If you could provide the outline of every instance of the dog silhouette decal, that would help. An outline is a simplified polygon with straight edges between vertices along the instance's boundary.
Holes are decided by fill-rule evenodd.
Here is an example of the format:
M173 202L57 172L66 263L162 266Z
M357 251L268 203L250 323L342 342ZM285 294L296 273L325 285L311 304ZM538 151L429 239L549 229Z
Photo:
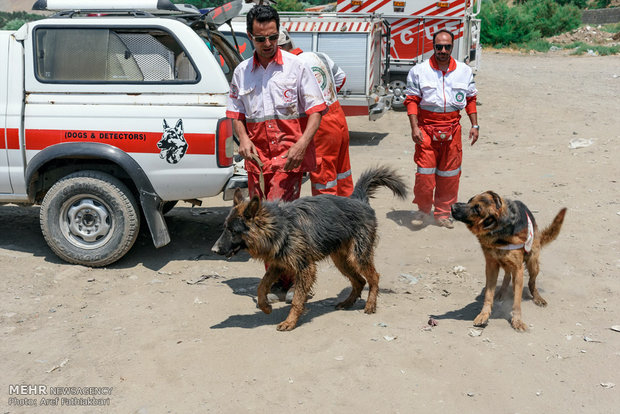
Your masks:
M164 159L165 158L168 163L174 164L178 163L187 151L188 145L184 137L183 124L181 119L178 120L174 128L170 127L164 118L163 123L163 127L164 131L161 139L158 141L157 146L160 150L160 158Z

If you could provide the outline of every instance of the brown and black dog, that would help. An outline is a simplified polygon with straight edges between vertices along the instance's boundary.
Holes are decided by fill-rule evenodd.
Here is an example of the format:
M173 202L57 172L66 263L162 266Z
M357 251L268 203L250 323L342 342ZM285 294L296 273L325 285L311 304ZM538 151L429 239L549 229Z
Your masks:
M374 250L376 242L377 218L368 202L378 187L385 186L402 200L406 195L406 186L402 178L389 168L378 167L364 172L357 181L352 195L348 198L326 194L310 197L304 197L291 202L262 202L256 195L250 200L244 200L240 191L235 191L234 206L226 219L223 232L212 248L213 252L230 257L245 248L253 258L261 260L269 266L258 287L257 298L258 307L268 315L273 310L267 299L267 294L281 274L294 274L295 291L290 312L286 320L277 325L278 331L288 331L295 328L316 278L316 262L330 256L336 266L351 282L352 290L347 299L336 305L337 309L350 308L360 296L366 280L370 286L364 313L375 313L379 278L374 265Z
M451 208L453 218L466 224L468 228L479 240L486 262L486 282L483 309L473 322L475 326L485 325L490 317L500 267L504 269L505 275L501 287L495 296L498 300L505 294L512 277L514 294L511 325L515 330L526 331L526 325L522 320L521 305L524 271L524 263L528 270L529 276L528 288L536 305L544 307L548 304L541 296L536 287L536 278L539 272L539 256L542 247L551 242L558 236L566 213L566 208L561 209L550 225L540 232L537 226L533 214L521 201L504 199L490 190L471 198L467 203L456 203Z

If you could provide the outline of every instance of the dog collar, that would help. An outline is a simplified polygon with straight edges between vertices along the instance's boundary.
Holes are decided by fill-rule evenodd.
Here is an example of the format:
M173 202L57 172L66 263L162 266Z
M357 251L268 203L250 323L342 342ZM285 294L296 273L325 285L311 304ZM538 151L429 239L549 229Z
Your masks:
M504 246L498 248L504 250L515 250L519 249L524 248L525 252L528 253L530 252L533 244L534 238L534 231L532 222L528 214L526 213L527 220L528 224L528 231L527 238L525 243L517 244L511 244Z

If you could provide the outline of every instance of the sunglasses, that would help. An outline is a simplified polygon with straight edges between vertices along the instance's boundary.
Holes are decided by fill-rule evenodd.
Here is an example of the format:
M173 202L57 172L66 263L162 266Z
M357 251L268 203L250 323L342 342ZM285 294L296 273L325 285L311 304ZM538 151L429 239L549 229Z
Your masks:
M434 47L436 51L440 51L443 49L445 49L447 51L451 51L452 47L452 45L448 44L435 44Z
M272 35L264 36L256 36L252 35L253 40L259 43L263 43L264 42L268 39L272 42L276 41L279 37L279 34L270 34Z

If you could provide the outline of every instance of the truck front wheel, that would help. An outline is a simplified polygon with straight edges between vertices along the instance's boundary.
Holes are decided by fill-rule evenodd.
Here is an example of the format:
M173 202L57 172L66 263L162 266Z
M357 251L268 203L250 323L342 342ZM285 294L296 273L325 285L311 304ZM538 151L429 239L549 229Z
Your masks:
M66 176L52 186L43 199L40 212L40 223L43 235L50 248L61 258L67 262L94 267L104 266L119 260L133 246L138 234L140 222L140 216L134 196L122 182L110 175L99 171L82 171Z
M401 111L405 110L404 102L406 97L406 78L399 77L395 77L388 85L388 89L393 95L392 108L397 111Z

